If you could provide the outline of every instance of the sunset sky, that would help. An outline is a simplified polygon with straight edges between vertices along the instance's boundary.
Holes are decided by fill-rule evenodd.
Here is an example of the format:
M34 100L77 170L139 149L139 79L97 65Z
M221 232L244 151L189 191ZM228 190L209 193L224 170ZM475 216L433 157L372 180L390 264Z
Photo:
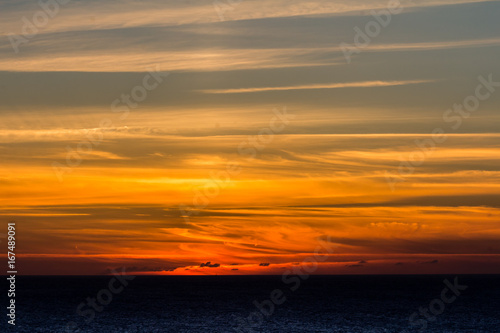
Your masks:
M74 0L50 7L58 10L45 23L38 1L4 0L0 2L0 213L6 235L6 221L17 221L19 274L106 274L117 268L132 274L279 274L299 266L320 246L331 246L329 255L318 263L318 274L500 273L500 2L467 0L401 0L400 13L391 15L382 27L372 13L388 12L388 0L245 0L238 2L203 0L182 1L166 0ZM356 35L370 23L381 30L346 58L345 45L355 46ZM38 18L36 32L25 25ZM467 111L473 101L480 101L473 111Z

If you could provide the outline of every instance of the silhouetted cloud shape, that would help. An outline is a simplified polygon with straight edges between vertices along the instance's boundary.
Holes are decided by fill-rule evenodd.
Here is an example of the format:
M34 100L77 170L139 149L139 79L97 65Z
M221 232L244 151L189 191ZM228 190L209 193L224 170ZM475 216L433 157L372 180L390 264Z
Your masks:
M270 263L260 263L259 266L263 266L266 267L270 265Z
M211 262L206 262L208 263L203 263L199 266L202 267L208 267L213 268L220 267L220 264L217 263L211 264Z

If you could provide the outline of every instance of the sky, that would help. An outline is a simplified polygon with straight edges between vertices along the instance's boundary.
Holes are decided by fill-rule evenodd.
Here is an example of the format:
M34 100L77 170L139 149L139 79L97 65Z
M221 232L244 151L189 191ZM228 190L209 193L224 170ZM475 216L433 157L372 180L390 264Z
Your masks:
M138 0L44 0L45 10L35 1L3 0L0 4L0 221L16 221L19 275L97 275L122 270L130 274L208 275L223 274L279 274L308 265L313 274L389 274L500 273L500 64L500 2L467 0L415 0L411 1L311 0L174 1ZM6 225L0 238L5 243Z

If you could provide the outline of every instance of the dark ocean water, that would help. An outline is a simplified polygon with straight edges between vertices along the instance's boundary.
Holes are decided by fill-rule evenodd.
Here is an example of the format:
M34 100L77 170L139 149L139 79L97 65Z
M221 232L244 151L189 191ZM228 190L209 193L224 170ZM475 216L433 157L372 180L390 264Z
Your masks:
M467 286L466 290L457 290L458 296L449 289L443 294L447 303L441 300L443 289L447 287L443 280L448 279L453 286L455 275L445 276L312 276L305 280L291 280L285 283L280 276L261 276L159 277L137 277L124 288L117 279L110 285L111 276L99 277L17 277L16 290L16 328L6 324L7 316L3 314L2 332L246 332L419 332L477 332L500 332L500 276L458 276L458 284ZM96 304L98 311L85 304L87 300L98 297L104 305ZM428 312L427 318L417 313L413 319L414 328L408 318L420 308ZM263 305L262 312L254 305L254 301ZM4 279L3 289L6 295L7 287ZM294 292L290 289L299 286ZM79 327L70 330L66 327ZM279 304L273 304L271 298Z

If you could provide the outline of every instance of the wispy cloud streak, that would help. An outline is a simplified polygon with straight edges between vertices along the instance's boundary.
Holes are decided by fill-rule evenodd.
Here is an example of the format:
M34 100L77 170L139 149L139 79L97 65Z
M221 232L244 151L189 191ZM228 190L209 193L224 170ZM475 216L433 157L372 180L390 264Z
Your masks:
M375 81L353 82L343 83L321 84L317 84L294 86L272 87L249 88L229 89L222 89L204 90L201 92L212 94L224 94L245 93L249 93L273 91L303 90L320 89L330 89L353 88L363 88L386 87L397 86L435 82L434 80L409 80L407 81Z

